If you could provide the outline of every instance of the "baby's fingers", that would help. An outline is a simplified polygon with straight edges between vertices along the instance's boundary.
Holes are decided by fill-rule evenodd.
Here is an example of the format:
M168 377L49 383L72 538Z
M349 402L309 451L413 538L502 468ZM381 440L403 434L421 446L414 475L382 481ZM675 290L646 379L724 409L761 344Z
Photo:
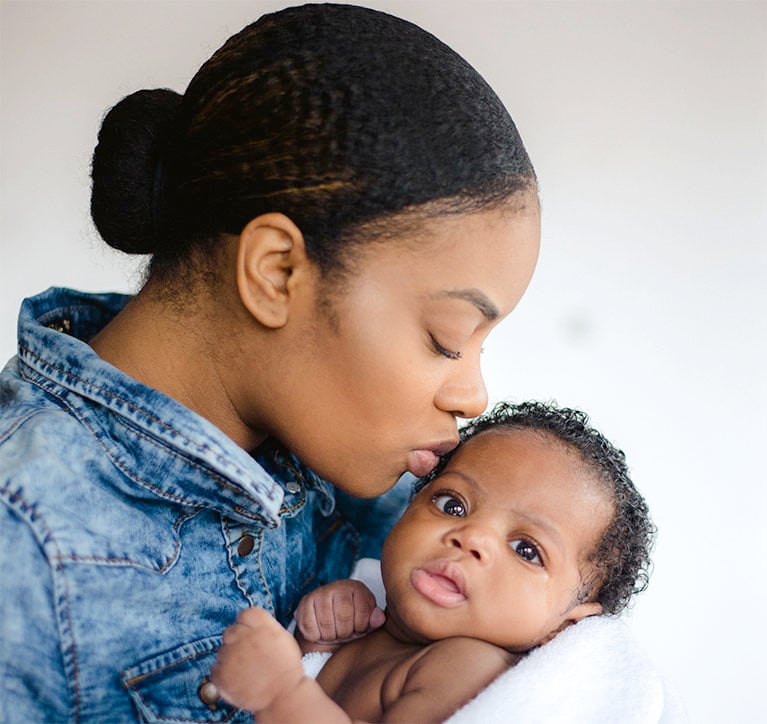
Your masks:
M317 617L314 600L315 596L313 594L302 599L295 613L296 624L300 633L307 641L314 642L320 641L321 637L319 625L317 621Z
M353 580L344 580L322 586L303 598L296 612L296 619L299 630L306 641L317 643L338 643L361 636L383 624L383 612L377 609L374 596L363 583Z
M334 642L345 639L352 635L354 628L354 610L352 589L338 584L332 584L317 589L302 600L296 612L297 625L305 639L312 642Z
M236 625L240 625L251 628L281 629L282 628L273 616L263 608L255 607L250 607L241 611L236 620Z
M353 628L354 611L350 591L337 591L331 596L316 596L312 602L317 637L315 641L326 642L332 642L342 640L349 636Z
M347 635L361 635L367 633L383 624L385 617L382 610L376 607L376 601L374 596L367 587L355 588L353 593L354 627L353 632Z

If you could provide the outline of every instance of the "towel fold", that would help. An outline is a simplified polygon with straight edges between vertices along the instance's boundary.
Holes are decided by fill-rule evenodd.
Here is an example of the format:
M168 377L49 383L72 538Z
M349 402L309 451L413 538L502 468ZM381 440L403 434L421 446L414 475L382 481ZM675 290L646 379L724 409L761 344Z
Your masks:
M332 654L333 653L328 651L326 652L310 652L303 655L302 662L305 675L313 679L315 679L325 664Z
M645 652L640 648L627 624L618 618L593 617L584 620L560 633L553 641L533 651L517 665L503 674L448 720L452 724L493 724L512 721L518 724L600 724L613 722L623 724L682 724L688 720L679 701Z

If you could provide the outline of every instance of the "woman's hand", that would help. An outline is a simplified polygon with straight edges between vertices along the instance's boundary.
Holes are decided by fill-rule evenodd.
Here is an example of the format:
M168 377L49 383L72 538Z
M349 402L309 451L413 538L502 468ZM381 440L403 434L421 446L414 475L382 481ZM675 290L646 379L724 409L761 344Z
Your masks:
M347 579L333 582L317 589L303 597L295 613L297 628L296 635L304 651L313 650L331 650L340 644L363 636L382 625L385 620L384 612L376 606L374 594L360 581Z
M211 672L211 680L223 698L234 706L251 711L258 711L268 708L276 701L291 694L301 681L304 675L299 644L265 609L249 608L240 613L235 624L227 628L223 636L223 644L218 652L217 661Z

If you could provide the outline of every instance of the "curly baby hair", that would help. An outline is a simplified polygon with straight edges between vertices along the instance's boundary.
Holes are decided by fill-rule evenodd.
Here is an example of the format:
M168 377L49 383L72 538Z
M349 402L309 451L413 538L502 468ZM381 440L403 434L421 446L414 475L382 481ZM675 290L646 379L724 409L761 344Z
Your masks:
M105 115L92 163L92 217L103 239L112 246L129 253L154 254L150 270L172 268L196 249L211 250L223 234L239 234L251 219L268 212L280 212L292 219L304 235L308 254L323 273L343 269L344 248L380 237L385 224L399 233L430 216L477 211L497 206L537 190L534 170L514 123L501 101L475 69L441 41L412 23L379 11L348 5L318 4L293 7L263 16L233 36L203 64L182 96L168 89L137 91L122 100Z
M617 614L625 608L633 596L647 588L651 564L650 557L656 534L656 528L650 517L648 506L630 478L624 454L589 424L589 416L582 411L534 401L516 404L502 402L495 405L490 411L468 423L460 431L461 444L488 429L527 429L551 436L577 452L611 497L614 507L614 515L589 559L593 573L587 576L578 595L578 603L588 600L600 603L605 614ZM455 450L442 458L437 468L424 480L425 484L441 473Z

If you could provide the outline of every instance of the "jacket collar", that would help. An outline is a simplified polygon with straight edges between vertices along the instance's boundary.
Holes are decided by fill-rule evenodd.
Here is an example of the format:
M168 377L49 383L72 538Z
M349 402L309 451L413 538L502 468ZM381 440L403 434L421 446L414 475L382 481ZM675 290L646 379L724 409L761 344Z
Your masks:
M143 385L101 359L86 343L130 300L126 294L88 294L55 287L23 301L19 321L19 353L22 375L63 402L99 439L121 472L119 484L143 496L155 496L195 507L211 507L244 524L256 522L276 528L286 490L249 454L208 421L161 392ZM319 493L322 511L328 513L335 507L332 488L287 452L276 455L270 447L270 471L285 485L292 480ZM273 461L282 462L276 469Z

